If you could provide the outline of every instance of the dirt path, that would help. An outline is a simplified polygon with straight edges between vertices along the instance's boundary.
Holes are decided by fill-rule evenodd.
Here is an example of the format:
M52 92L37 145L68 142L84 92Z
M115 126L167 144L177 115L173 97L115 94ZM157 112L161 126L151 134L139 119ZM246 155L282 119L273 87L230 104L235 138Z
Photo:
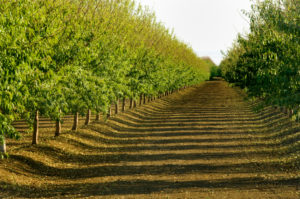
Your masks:
M196 198L213 198L289 198L294 199L300 197L300 181L299 156L300 125L289 121L284 115L270 108L265 109L259 113L253 113L251 104L244 100L238 90L231 88L224 81L211 81L175 94L139 108L114 117L106 122L96 122L76 132L65 132L60 138L53 138L45 132L41 145L35 146L30 146L30 135L25 136L21 142L10 141L11 159L0 162L0 198L31 198L35 197L56 198Z

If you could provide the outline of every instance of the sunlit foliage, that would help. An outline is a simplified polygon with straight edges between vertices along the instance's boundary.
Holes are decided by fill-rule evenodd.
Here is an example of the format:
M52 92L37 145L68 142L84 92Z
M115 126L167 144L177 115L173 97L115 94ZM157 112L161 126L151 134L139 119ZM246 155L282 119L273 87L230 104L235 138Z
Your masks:
M281 107L289 111L294 114L294 118L299 117L300 101L300 2L297 0L265 0L257 3L252 6L252 11L246 14L250 20L250 33L246 36L239 36L231 49L227 53L221 64L222 72L227 81L234 82L249 91L250 95L261 98L268 104Z
M209 67L202 59L198 58L191 48L179 40L167 29L157 21L154 14L131 0L7 0L0 0L0 142L5 136L18 137L12 125L13 121L22 118L27 120L32 127L36 111L57 121L66 113L84 113L89 109L99 112L106 113L110 105L120 98L136 98L142 94L154 96L164 92L195 84L208 78L209 74Z

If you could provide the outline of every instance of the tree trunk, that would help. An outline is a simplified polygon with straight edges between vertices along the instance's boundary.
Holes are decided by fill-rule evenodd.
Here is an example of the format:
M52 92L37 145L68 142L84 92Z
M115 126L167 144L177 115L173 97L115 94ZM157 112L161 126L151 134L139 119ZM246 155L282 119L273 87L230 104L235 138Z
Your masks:
M115 114L118 114L119 112L119 100L117 100L115 104Z
M37 110L35 114L34 124L34 128L33 135L32 144L38 144L38 140L39 128L38 129L39 125L39 113Z
M136 100L134 100L134 104L133 102L134 106L135 109L137 105L137 104Z
M56 137L60 136L61 132L61 121L59 120L56 121L56 126L55 137Z
M133 100L134 99L130 98L130 104L129 108L132 109L133 107Z
M78 123L79 121L78 122L79 118L79 114L77 111L74 116L74 121L73 125L72 130L77 131L78 127Z
M144 93L143 98L143 104L146 104L146 95Z
M102 113L98 112L97 111L96 117L96 121L99 121L100 119L100 114Z
M60 119L62 118L59 118L56 122L56 126L55 137L59 136L61 133L61 123ZM61 110L59 110L59 113L61 113Z
M126 99L127 98L123 97L122 110L123 113L125 110L126 103Z
M6 153L6 145L5 138L3 135L3 141L1 145L0 146L0 153Z
M142 105L143 95L144 94L140 94L139 105L140 107Z
M111 117L111 106L109 106L108 113L107 114L107 118Z
M89 109L87 112L86 118L85 125L89 125L90 123L91 114L91 110Z

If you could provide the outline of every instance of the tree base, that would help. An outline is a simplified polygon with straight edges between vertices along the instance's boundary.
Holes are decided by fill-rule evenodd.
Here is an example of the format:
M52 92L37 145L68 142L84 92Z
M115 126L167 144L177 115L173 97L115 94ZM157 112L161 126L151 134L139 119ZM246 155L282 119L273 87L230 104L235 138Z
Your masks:
M6 153L6 144L4 140L3 142L0 146L0 153Z

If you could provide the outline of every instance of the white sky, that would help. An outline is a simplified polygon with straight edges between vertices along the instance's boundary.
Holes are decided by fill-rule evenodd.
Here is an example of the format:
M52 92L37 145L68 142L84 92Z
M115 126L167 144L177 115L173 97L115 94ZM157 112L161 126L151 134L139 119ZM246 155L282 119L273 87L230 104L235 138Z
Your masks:
M167 28L174 29L175 35L186 43L189 44L200 57L205 56L211 57L216 64L219 64L222 59L221 50L226 51L231 45L236 38L238 33L245 33L249 31L248 19L243 15L241 10L249 11L251 6L250 0L135 0L143 5L147 5L150 9L156 13L157 19L165 24Z

